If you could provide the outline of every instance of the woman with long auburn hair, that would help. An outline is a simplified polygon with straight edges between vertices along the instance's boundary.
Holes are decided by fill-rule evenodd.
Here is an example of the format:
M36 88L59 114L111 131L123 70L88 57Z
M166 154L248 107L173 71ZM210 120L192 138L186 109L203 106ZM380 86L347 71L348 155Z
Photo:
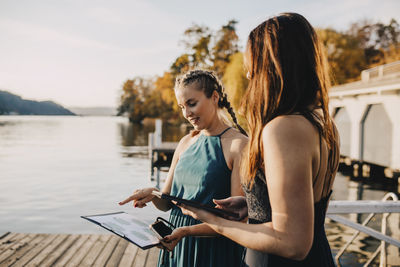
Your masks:
M247 197L232 197L221 200L214 200L218 207L228 210L242 212L248 208L248 223L224 219L207 212L182 205L183 212L206 223L217 232L248 248L244 257L244 266L334 266L331 252L324 228L324 222L328 203L339 160L339 137L328 109L328 90L330 85L327 65L322 46L312 26L303 16L295 13L284 13L267 20L252 30L248 38L245 56L245 65L248 71L249 84L242 103L242 107L249 126L249 142L242 158L241 170L242 184Z

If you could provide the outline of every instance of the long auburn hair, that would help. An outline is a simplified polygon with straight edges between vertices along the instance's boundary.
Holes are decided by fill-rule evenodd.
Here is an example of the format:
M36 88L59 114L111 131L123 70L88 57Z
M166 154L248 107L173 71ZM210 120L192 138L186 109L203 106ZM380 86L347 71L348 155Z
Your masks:
M242 179L245 184L252 185L257 172L263 165L263 159L262 130L267 123L278 116L296 113L304 114L318 129L321 135L326 141L328 148L333 148L336 144L334 133L334 127L328 110L328 90L330 83L327 63L323 48L312 26L303 16L295 13L284 13L266 20L249 33L245 57L245 64L248 71L250 81L241 105L241 110L245 115L248 123L249 135L249 143L241 164ZM319 106L322 110L324 116L318 116L308 109L312 106Z

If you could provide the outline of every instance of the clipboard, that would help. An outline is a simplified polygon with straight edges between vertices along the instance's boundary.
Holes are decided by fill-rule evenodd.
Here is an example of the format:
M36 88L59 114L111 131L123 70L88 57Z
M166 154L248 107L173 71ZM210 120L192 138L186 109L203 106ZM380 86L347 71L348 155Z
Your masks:
M175 196L170 196L172 195L162 193L158 191L152 191L152 194L162 199L165 199L171 201L175 201L179 203L182 203L186 205L205 210L214 214L221 217L225 217L229 216L235 218L235 219L239 219L239 214L232 212L212 207L203 204L195 201L180 198Z
M81 216L80 217L100 226L105 229L130 242L144 250L151 248L160 244L159 240L152 230L149 227L149 223L143 221L134 216L124 212L117 212L113 213L99 214L95 215Z

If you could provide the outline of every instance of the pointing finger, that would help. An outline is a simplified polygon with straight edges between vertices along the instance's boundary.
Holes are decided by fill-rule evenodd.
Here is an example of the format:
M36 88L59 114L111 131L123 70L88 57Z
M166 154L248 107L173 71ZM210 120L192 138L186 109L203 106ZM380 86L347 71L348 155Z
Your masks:
M119 201L119 205L123 205L131 201L136 199L136 196L135 198L133 194L132 196L131 196L124 200L120 202Z

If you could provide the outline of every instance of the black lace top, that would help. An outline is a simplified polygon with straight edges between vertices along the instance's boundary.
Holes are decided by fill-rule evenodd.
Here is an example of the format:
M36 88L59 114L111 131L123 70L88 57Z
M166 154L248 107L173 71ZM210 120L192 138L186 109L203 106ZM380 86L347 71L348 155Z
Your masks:
M257 251L251 249L247 249L244 260L243 266L250 267L283 266L287 267L294 266L320 266L318 267L330 266L335 267L333 259L328 241L325 233L324 224L327 206L331 191L329 194L318 202L314 204L314 238L312 247L306 259L302 261L296 261L284 258L276 255L268 254ZM251 189L246 186L243 186L246 196L248 208L248 224L257 224L271 221L271 209L269 201L268 191L263 173L259 171L255 179L254 184Z
M249 267L282 266L288 267L293 266L317 266L321 267L330 266L335 267L333 259L328 241L325 232L324 224L328 201L332 192L330 189L331 180L335 177L339 159L339 149L338 144L329 151L328 162L328 168L325 175L322 191L324 196L321 200L314 204L314 232L312 248L306 258L302 261L297 261L284 258L276 255L264 253L250 249L246 249L243 266ZM246 197L248 208L248 224L257 224L271 221L271 209L268 191L265 176L262 170L259 170L256 175L253 186L250 188L247 186L243 186ZM315 125L310 116L314 114L302 114ZM321 154L321 135L320 133L320 156ZM335 135L337 131L335 127ZM319 171L316 176L318 178Z

